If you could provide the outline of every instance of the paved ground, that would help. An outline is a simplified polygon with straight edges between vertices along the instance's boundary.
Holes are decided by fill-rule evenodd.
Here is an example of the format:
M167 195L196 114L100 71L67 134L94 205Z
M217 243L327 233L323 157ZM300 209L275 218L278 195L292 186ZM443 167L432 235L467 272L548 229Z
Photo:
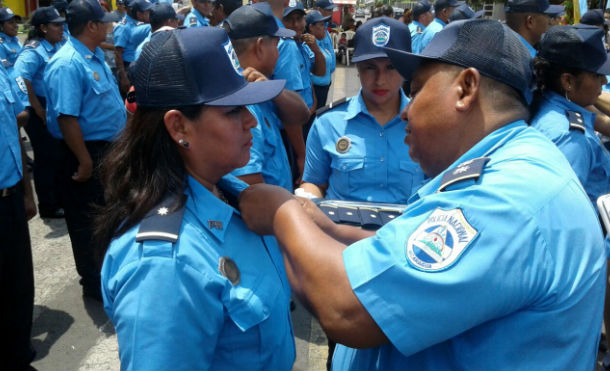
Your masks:
M33 331L33 344L38 353L33 366L40 370L118 370L120 366L118 359L116 336L112 325L106 316L100 303L82 298L66 228L63 220L42 220L37 216L29 223L32 242L36 290ZM326 338L318 324L300 305L293 313L297 350L297 359L293 370L324 370L327 355ZM336 100L348 95L353 95L359 90L359 82L354 67L338 66L335 76L335 81L329 95L329 101Z

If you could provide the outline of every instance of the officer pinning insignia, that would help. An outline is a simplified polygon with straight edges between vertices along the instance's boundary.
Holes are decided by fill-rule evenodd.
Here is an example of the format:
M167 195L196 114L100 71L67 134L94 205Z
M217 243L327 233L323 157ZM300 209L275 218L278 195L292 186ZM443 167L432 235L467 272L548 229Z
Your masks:
M463 214L462 209L445 210L438 208L410 235L406 244L406 255L409 262L416 268L425 271L439 271L449 267L458 259L465 249L475 238L478 234L478 231L470 225Z
M382 47L386 46L389 41L390 37L390 27L382 23L372 28L372 41L374 45L378 47Z
M208 227L211 229L216 229L221 230L223 229L223 225L221 221L209 220L208 221Z
M219 259L219 265L218 269L221 274L226 278L234 285L239 284L240 280L240 272L235 262L229 257L224 256Z
M348 136L343 136L338 139L336 143L336 148L337 152L343 154L347 152L348 152L351 147L351 140Z
M572 111L567 111L568 118L569 122L570 130L579 130L585 133L586 129L584 125L584 120L581 113L580 112Z
M93 78L97 81L101 80L100 79L100 75L95 71L93 71Z
M172 196L165 199L148 213L141 222L140 227L136 236L136 242L141 242L149 240L160 240L174 243L177 241L183 217L185 200L185 195L180 196L182 197ZM176 209L176 204L182 205Z
M477 158L461 163L453 169L446 171L441 179L440 185L437 192L442 192L449 186L458 182L469 179L478 179L482 173L483 168L490 158L486 157L480 157L482 158Z

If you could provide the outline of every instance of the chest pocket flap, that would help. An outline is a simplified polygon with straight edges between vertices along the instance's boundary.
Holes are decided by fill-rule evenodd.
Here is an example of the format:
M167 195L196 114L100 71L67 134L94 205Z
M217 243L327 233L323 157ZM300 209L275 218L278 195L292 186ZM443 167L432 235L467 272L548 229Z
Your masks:
M364 167L364 157L352 158L338 157L332 158L331 167L340 171L347 172L360 169Z
M223 294L223 303L231 319L240 330L245 331L259 324L265 320L270 316L272 306L276 305L276 301L280 290L280 286L279 282L274 282L269 276L263 275L253 280L247 280L247 276L241 276L245 281L255 283L244 285L240 284L234 285L227 283L230 287Z

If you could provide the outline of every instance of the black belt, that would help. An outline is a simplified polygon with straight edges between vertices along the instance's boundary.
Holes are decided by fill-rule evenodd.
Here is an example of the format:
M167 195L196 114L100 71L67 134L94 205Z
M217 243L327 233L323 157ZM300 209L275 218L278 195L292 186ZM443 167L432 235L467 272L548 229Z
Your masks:
M3 198L9 196L13 194L17 191L18 185L19 184L14 185L14 186L2 189L0 189L0 198Z

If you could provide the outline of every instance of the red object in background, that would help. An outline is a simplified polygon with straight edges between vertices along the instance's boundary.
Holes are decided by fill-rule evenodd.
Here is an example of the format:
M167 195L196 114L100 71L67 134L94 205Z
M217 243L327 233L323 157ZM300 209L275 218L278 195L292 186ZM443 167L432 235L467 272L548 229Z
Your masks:
M125 105L126 109L129 113L134 114L137 108L137 103L136 105L135 97L134 86L131 86L128 92L127 96L125 100Z

